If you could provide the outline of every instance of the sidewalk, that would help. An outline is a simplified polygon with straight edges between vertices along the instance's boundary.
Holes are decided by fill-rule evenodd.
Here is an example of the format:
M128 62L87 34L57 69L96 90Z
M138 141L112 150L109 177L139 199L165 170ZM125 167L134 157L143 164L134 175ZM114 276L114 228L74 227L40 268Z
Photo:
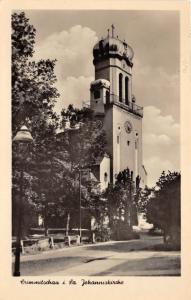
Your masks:
M56 257L62 257L65 252L84 248L88 248L90 247L102 245L102 246L107 245L111 245L115 243L124 243L131 242L134 240L130 240L128 241L112 241L102 242L91 244L73 245L69 247L67 246L63 248L56 249L52 249L35 253L33 254L28 254L22 255L22 253L20 259L22 262L26 261L30 261L37 260L46 259L53 256ZM14 256L12 256L12 261L14 261Z
M46 259L50 257L62 257L64 253L65 254L69 252L73 252L73 250L76 254L76 250L79 250L85 248L96 247L110 245L115 245L119 244L119 245L123 244L127 245L127 244L131 245L133 243L139 244L139 249L143 248L145 247L144 240L142 239L133 239L135 240L119 241L114 241L100 242L92 244L72 245L71 247L67 247L56 249L52 249L44 251L38 252L39 253L21 255L21 259L20 257L21 262L29 261ZM158 243L162 243L162 237L153 237L148 239L150 245L156 244ZM14 255L11 260L14 261Z

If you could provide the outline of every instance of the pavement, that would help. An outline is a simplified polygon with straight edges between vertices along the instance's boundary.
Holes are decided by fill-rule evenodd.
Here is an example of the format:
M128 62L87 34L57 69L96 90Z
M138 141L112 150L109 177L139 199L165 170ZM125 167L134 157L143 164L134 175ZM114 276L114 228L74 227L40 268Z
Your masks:
M154 247L163 243L162 237L153 237L143 234L139 240L121 241L113 241L89 245L85 245L48 251L35 255L21 256L21 273L24 277L29 275L36 276L46 275L51 276L180 276L180 251L156 251Z

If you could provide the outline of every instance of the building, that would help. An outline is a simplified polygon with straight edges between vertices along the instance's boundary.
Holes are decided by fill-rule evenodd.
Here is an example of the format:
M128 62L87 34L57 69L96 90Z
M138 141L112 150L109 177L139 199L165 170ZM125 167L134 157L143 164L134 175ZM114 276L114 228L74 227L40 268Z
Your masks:
M128 168L131 173L131 177L136 185L138 181L143 188L146 184L147 173L143 165L142 158L142 130L143 108L137 104L132 90L133 72L133 59L134 53L132 48L124 41L115 36L114 29L112 25L112 35L108 33L107 37L100 40L93 48L93 62L95 69L95 80L90 85L90 107L93 111L97 124L97 128L105 131L107 139L106 153L102 157L98 157L94 163L83 167L85 172L86 166L89 171L86 176L92 180L99 183L100 190L103 191L107 188L109 183L115 183L116 177L120 172ZM75 113L74 115L74 123L71 128L72 118L68 120L65 129L70 135L71 139L78 135L79 126L78 122L75 126ZM82 221L82 227L87 227L84 222L88 220L88 216L85 214L85 210L81 209ZM137 210L132 203L129 221L133 214L137 216ZM89 220L89 228L93 223L96 228L96 221L92 216ZM71 215L71 220L75 220L76 217ZM108 218L104 224L108 225ZM76 228L80 225L76 223Z
M125 41L121 41L115 34L113 24L111 36L108 29L108 34L106 38L102 38L93 48L93 63L95 67L95 80L91 82L90 91L90 107L94 112L97 123L100 129L102 128L105 130L107 137L107 152L110 158L110 176L111 182L115 182L116 175L121 171L127 168L131 171L133 180L136 182L137 175L141 179L140 184L145 187L146 183L146 171L142 162L142 130L143 108L136 104L136 99L132 92L132 85L133 77L132 73L133 63L133 58L134 54L133 50Z

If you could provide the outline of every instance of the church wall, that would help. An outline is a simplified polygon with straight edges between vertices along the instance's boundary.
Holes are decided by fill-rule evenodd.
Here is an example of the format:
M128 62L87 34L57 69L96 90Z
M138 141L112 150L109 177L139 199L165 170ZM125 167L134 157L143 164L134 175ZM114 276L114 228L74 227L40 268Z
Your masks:
M110 93L119 96L119 74L122 73L123 75L123 97L121 98L125 99L125 77L127 76L129 79L129 86L128 91L129 97L129 101L131 101L132 95L132 90L131 92L132 86L132 71L131 67L128 66L124 60L120 60L116 58L110 58L110 59L99 62L95 67L95 80L101 78L110 81L111 85L110 89Z
M135 147L136 133L138 133L139 142L138 147L138 174L141 175L142 173L142 120L133 114L127 112L127 111L123 110L115 105L113 107L113 165L114 167L113 172L113 176L118 173L119 170L123 170L128 167L133 173L135 177ZM127 133L125 130L124 124L127 120L131 122L132 126L132 130L131 133ZM120 136L119 140L120 144L120 165L118 165L119 158L117 142L117 138L118 134Z
M110 67L111 65L110 72L110 76L111 88L110 93L115 95L119 96L119 74L122 73L123 75L123 94L122 98L125 99L125 77L127 76L129 79L129 90L128 88L129 96L129 101L131 101L132 92L131 91L131 84L132 76L131 78L132 71L131 69L123 60L121 61L115 58L111 58L110 61Z
M104 128L107 138L107 152L110 156L111 174L111 181L115 182L115 174L117 174L128 167L133 173L134 181L137 175L141 176L145 184L145 173L142 167L142 118L133 113L131 113L123 106L120 107L115 103L119 101L119 93L122 101L132 109L133 105L132 100L132 62L133 54L130 47L123 42L115 38L114 40L109 38L109 49L107 39L102 44L103 49L102 50L99 43L95 45L94 50L95 79L107 79L110 83L110 105L106 105L104 101L105 97L102 97L100 103L93 104L93 108L99 119L103 119ZM125 91L125 82L126 76L128 79L127 83L129 89ZM125 130L124 125L126 121L130 121L130 126L128 123ZM122 74L122 84L119 81L119 75ZM122 86L122 93L118 89ZM104 104L100 105L102 100ZM124 98L128 95L128 99Z
M110 167L112 170L113 162L112 158L113 156L113 136L112 129L113 115L113 111L112 107L105 109L105 113L103 121L103 129L105 130L107 141L106 150L107 154L110 156ZM112 181L112 178L111 179Z
M104 109L103 100L105 96L105 92L103 88L98 90L100 91L100 97L96 99L94 99L94 94L92 93L90 93L90 99L91 99L90 101L91 109L95 111L97 113L104 113Z

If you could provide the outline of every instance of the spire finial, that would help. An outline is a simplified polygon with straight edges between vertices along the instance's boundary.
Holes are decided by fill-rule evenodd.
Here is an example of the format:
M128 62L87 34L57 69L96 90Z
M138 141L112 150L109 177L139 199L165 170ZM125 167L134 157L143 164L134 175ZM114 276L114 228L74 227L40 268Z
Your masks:
M112 37L114 37L114 30L115 28L113 24L111 25L112 29Z

